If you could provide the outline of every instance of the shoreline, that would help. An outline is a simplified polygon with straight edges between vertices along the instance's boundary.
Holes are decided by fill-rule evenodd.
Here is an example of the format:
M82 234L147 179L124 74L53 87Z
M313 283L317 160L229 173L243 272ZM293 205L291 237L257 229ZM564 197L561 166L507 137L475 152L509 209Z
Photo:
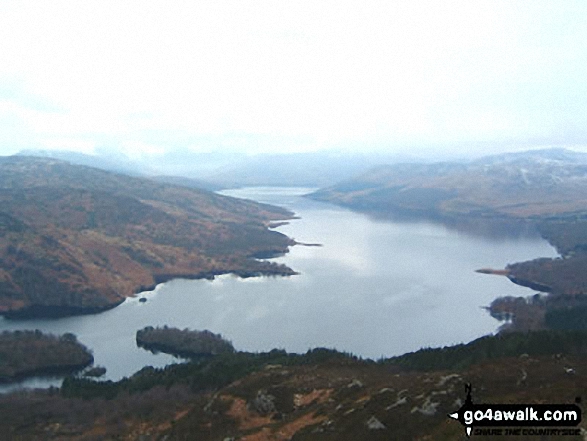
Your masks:
M243 279L258 277L286 277L301 274L287 267L282 271L247 271L243 270L225 271L210 271L193 274L165 274L153 276L155 281L152 285L143 285L138 288L130 295L122 298L116 302L100 307L80 307L49 305L33 305L15 310L2 312L0 315L7 320L16 321L22 321L47 318L52 319L98 314L115 308L125 302L127 298L133 298L142 293L154 291L158 285L177 279L192 280L214 280L216 276L229 275L233 275Z
M506 269L499 269L485 268L481 268L474 271L481 274L484 274L497 275L509 277L510 273L510 271Z
M257 269L242 269L205 271L189 274L183 273L153 274L154 283L147 285L141 285L134 289L130 295L122 296L117 301L101 306L91 306L85 307L62 305L30 305L14 310L1 311L0 316L6 319L15 321L47 318L56 319L68 317L99 314L115 308L125 302L126 298L132 298L143 292L155 290L158 285L177 279L196 280L213 280L217 276L231 274L243 279L255 277L286 277L301 274L283 264L278 264L264 260L257 260L256 264L261 266ZM269 250L258 257L248 256L253 259L265 259L285 256L289 251L290 246L299 245L294 241L284 250Z

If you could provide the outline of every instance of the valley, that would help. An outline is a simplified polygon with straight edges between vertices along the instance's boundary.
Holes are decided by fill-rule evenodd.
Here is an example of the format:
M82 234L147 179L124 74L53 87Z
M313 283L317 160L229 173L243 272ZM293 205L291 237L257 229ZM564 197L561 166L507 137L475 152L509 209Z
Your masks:
M103 253L92 262L103 271L125 268L109 248L128 236L126 255L150 274L152 284L178 278L141 295L141 299L123 296L119 307L93 316L34 322L44 329L64 330L79 327L81 341L96 349L97 362L108 367L105 381L69 375L58 388L0 395L0 409L6 417L0 430L28 440L46 433L50 438L80 440L112 436L143 440L218 439L260 440L451 439L462 435L462 426L445 418L464 400L464 382L472 382L477 402L573 402L582 387L587 360L581 325L586 302L581 303L585 232L581 213L575 210L544 214L533 206L505 214L493 206L465 213L442 211L453 203L430 206L428 196L423 199L405 197L411 206L383 206L377 213L354 204L367 215L303 198L304 190L271 188L226 190L221 193L256 199L257 203L163 184L125 182L126 199L112 187L102 200L93 188L78 189L72 182L52 193L34 181L24 195L30 206L19 205L17 195L4 196L11 211L2 220L8 240L22 233L60 238L57 244L30 236L41 251L63 243L74 231L77 244L85 236L95 238L84 246ZM136 357L134 374L105 361L102 343L116 335L153 351L162 350L193 360L173 360L165 354L134 355L125 344L107 343L112 360ZM516 316L505 333L481 337L496 330L498 324L480 306L499 318ZM196 252L209 257L198 261L201 272L188 273L183 266ZM57 256L38 262L55 271L69 270ZM26 329L32 322L3 320L10 329ZM201 234L196 225L215 232L213 222L219 223L225 235ZM525 301L529 291L521 285L550 292ZM92 338L83 332L90 320L93 328L104 328ZM202 349L204 339L222 346L222 351ZM185 259L169 259L169 248L186 255ZM24 267L30 269L32 249L26 248ZM205 200L181 201L193 191ZM166 329L167 323L202 331ZM227 346L215 332L220 332L235 343ZM283 326L293 314L299 327ZM341 324L364 323L345 332ZM298 274L293 278L250 277ZM216 211L209 213L204 202L213 202ZM7 257L22 251L7 247ZM147 193L134 186L152 185ZM48 205L49 193L57 205ZM244 214L253 218L242 224ZM99 178L108 184L109 174ZM393 196L393 204L405 199Z
M587 2L581 0L344 2L206 1L89 2L65 0L56 2L0 1L0 441L320 441L587 440L587 25Z

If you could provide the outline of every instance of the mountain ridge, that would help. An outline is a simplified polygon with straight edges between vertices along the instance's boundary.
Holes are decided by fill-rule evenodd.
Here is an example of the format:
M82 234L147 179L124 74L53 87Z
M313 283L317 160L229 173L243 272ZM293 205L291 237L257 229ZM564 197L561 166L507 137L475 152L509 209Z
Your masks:
M359 176L313 193L310 197L363 210L386 211L407 211L433 213L440 215L456 216L469 215L489 217L532 218L546 218L551 216L585 214L587 201L587 154L561 149L548 149L489 156L466 163L442 162L427 164L409 163L379 166Z

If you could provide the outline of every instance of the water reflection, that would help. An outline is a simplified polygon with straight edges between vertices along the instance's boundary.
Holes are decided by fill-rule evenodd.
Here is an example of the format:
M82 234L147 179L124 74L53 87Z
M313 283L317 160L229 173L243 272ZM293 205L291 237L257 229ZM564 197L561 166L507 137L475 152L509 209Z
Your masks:
M540 238L536 221L522 219L504 218L460 217L427 213L401 212L389 212L371 211L366 213L375 220L385 222L389 221L408 224L424 222L442 226L450 230L461 234L465 234L482 237L491 240L508 240L522 238Z
M165 354L152 354L136 347L135 332L143 327L164 325L210 331L221 334L241 350L262 351L278 348L300 353L317 346L331 347L372 358L396 355L428 346L441 346L468 341L496 330L499 324L482 308L501 295L521 296L530 290L513 284L507 278L475 273L476 269L484 267L503 268L507 263L556 255L555 250L539 237L522 235L500 240L486 234L463 233L446 225L422 220L415 222L378 219L342 208L300 197L312 189L255 188L227 191L223 193L284 206L301 216L276 229L301 242L320 243L321 247L294 246L288 254L273 260L286 264L301 274L295 276L242 279L227 275L212 280L175 280L158 286L154 291L140 294L148 300L141 304L137 298L129 299L115 309L96 315L50 320L8 321L0 318L0 329L36 329L55 333L74 332L81 342L93 349L96 364L108 367L107 378L116 379L129 375L146 365L161 366L176 360Z

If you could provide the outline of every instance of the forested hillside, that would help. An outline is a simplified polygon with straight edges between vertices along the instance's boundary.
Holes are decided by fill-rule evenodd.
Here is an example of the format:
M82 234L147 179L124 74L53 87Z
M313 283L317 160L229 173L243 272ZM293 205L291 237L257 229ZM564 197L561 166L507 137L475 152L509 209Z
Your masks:
M211 277L216 274L231 272L243 276L262 274L293 274L292 269L251 258L256 254L285 252L294 241L268 228L269 221L290 218L292 213L276 207L222 196L206 191L155 182L55 160L26 157L5 157L0 159L0 312L10 316L33 315L63 315L97 311L114 306L133 293L174 277Z
M587 376L586 334L582 332L538 332L484 337L465 345L424 350L377 362L325 349L316 349L303 354L291 354L278 350L265 353L227 353L203 360L167 366L163 369L145 368L130 378L117 382L67 378L61 389L0 396L0 433L9 434L15 439L59 439L68 440L117 439L163 441L196 439L201 441L234 440L350 441L363 440L452 440L464 438L464 427L446 416L459 409L466 398L464 383L472 383L474 403L574 403L580 399ZM577 436L564 437L573 441L581 441L580 428L586 425L582 421ZM515 437L521 440L531 440L537 438L529 435ZM495 437L474 436L481 440Z

